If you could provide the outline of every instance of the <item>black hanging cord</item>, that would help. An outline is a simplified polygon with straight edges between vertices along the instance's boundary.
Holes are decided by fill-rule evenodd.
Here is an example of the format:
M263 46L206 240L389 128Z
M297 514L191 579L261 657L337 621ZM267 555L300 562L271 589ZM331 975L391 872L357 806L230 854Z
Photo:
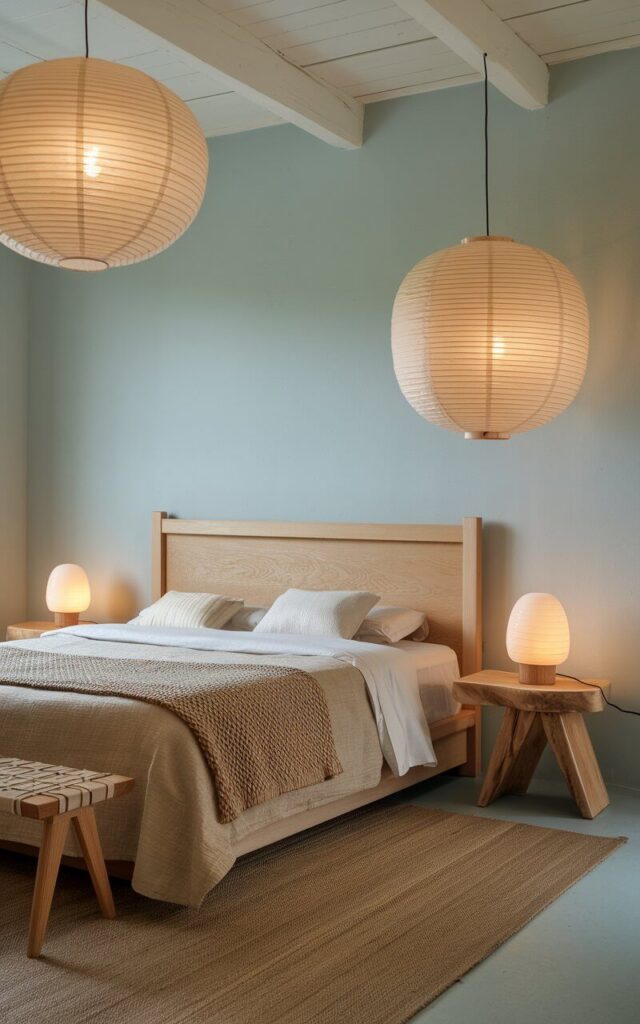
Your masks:
M599 684L587 681L574 676L562 673L557 673L558 676L580 682L584 685L600 690L604 700L607 705L619 711L619 712L640 717L640 712L633 710L624 708L610 701L607 697L603 689Z
M84 7L84 18L85 40L85 57L88 58L89 56L89 41L88 18L88 0L85 0Z
M486 235L490 235L489 206L489 158L488 135L488 83L487 60L487 53L483 53L484 79L484 139L485 185L485 211Z

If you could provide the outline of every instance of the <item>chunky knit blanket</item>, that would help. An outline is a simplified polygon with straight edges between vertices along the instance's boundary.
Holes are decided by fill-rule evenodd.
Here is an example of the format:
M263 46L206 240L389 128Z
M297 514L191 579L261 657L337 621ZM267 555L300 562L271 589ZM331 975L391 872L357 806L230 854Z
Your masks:
M336 752L326 698L319 684L311 675L296 669L275 665L193 663L99 657L0 646L0 684L136 699L161 706L175 714L187 724L199 745L212 774L221 822L229 822L252 806L341 774L342 768Z

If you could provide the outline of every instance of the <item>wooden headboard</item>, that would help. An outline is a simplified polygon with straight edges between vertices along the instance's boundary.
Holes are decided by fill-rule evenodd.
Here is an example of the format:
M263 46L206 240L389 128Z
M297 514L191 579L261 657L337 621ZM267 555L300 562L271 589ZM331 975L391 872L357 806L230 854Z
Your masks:
M168 590L211 592L243 598L247 604L268 605L289 587L308 589L365 589L379 594L384 603L416 608L429 614L430 642L447 644L457 652L463 675L480 670L482 661L481 578L481 518L467 516L460 525L410 525L218 521L173 519L163 512L154 512L152 535L152 594L155 601Z

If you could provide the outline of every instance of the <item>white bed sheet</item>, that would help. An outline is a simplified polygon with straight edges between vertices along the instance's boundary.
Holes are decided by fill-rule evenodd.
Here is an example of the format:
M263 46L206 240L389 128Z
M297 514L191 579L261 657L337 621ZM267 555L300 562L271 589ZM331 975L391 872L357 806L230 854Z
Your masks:
M419 692L425 715L429 724L458 713L462 705L453 696L453 684L460 678L458 660L454 651L447 646L407 640L403 640L391 646L406 653L411 659L416 672Z

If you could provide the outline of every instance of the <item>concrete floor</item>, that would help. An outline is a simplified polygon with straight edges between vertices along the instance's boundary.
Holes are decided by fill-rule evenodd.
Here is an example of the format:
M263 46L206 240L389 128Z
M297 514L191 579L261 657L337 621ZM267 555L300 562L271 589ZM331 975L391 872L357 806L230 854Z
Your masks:
M601 835L628 836L628 842L416 1017L411 1024L640 1024L640 792L610 787L611 805L592 822L580 818L561 784L546 780L534 781L528 795L503 797L485 810L475 806L480 781L443 776L415 789L410 802L441 809Z

